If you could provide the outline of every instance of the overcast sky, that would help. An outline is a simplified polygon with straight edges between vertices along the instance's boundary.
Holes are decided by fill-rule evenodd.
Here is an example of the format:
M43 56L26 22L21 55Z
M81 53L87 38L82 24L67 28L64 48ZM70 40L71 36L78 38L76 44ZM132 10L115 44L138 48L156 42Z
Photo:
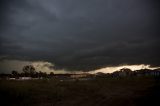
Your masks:
M1 0L0 3L0 59L1 63L5 60L11 60L24 61L43 61L48 62L54 64L54 69L62 70L61 69L72 71L77 70L86 71L98 69L110 66L114 66L126 64L132 65L141 64L146 64L154 66L160 66L160 44L159 21L160 17L159 8L159 4L158 0ZM5 67L7 67L7 63L5 63ZM2 71L2 63L0 68ZM4 70L4 64L3 67Z

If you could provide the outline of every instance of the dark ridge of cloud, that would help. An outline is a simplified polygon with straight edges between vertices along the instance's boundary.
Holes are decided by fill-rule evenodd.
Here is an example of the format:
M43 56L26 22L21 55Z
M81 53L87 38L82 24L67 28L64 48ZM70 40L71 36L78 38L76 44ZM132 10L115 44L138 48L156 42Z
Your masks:
M159 66L160 57L159 59L160 50L159 41L160 43L159 28L159 1L153 0L83 0L68 0L70 1L62 0L39 0L35 1L31 0L2 0L0 4L0 11L2 15L0 19L0 41L0 55L4 58L26 60L42 60L52 62L55 64L55 69L82 70L86 71L100 68L108 66L115 66L123 64L149 64L152 66Z

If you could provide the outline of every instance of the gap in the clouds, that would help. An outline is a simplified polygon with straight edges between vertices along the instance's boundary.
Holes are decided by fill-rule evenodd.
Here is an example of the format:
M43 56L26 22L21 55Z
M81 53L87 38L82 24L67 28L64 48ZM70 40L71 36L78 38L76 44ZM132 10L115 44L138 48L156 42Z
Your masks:
M152 69L150 70L155 69L160 68L160 67L151 67L150 65L140 64L138 65L123 65L117 66L107 67L99 69L92 71L89 72L91 73L95 73L99 72L106 73L112 73L121 69L126 68L133 70L132 71L144 69Z

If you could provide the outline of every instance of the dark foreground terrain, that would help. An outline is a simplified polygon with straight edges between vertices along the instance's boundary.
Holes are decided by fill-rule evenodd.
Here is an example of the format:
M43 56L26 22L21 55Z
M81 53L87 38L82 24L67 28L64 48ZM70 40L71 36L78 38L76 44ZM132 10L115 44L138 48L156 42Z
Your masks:
M3 106L160 106L160 101L159 103L160 95L160 82L158 78L148 77L132 77L128 78L124 77L126 78L99 78L94 80L86 81L67 81L49 80L36 80L22 81L18 81L0 80L0 105Z

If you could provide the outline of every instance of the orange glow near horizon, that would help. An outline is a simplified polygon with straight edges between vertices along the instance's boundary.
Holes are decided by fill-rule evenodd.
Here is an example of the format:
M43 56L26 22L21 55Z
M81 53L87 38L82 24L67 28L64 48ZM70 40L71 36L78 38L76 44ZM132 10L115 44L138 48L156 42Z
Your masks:
M115 71L117 71L123 68L128 68L132 70L132 71L136 70L145 69L153 69L160 68L160 67L150 67L150 65L147 65L142 64L138 65L125 65L112 67L108 67L95 70L90 72L91 73L103 72L104 73L111 73Z
M66 69L56 70L54 68L54 64L50 62L44 61L31 61L15 60L2 60L4 61L0 61L0 65L1 69L0 71L3 71L3 73L11 73L12 70L15 70L19 72L23 72L22 71L23 66L28 65L29 65L29 64L34 66L38 72L39 71L40 71L48 73L53 72L56 74L61 74L70 73L74 74L89 73L93 74L99 72L107 73L111 73L115 71L117 71L123 68L128 68L134 71L135 70L145 69L145 68L149 69L153 69L160 68L160 67L152 67L149 65L142 64L138 65L124 65L109 67L107 67L95 70L87 71L82 71L84 70L78 71L77 70L71 71L66 70L68 71L64 70Z

